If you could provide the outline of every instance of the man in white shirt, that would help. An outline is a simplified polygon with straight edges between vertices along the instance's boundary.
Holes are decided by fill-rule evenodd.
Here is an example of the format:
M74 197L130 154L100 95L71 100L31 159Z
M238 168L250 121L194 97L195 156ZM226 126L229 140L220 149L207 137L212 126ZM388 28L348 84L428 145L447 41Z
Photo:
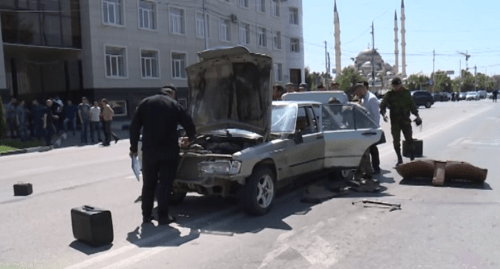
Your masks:
M380 103L378 99L373 93L368 90L368 82L364 81L363 84L357 84L354 89L355 94L362 102L362 106L368 111L370 116L379 127L380 125L380 120L379 105ZM376 145L372 145L370 148L370 152L374 174L380 174L380 164L379 153L378 149Z
M96 131L98 140L100 142L102 141L100 133L100 112L101 110L97 101L94 101L94 104L92 108L91 106L90 113L90 129L91 139L92 143L95 143L94 136L94 131Z

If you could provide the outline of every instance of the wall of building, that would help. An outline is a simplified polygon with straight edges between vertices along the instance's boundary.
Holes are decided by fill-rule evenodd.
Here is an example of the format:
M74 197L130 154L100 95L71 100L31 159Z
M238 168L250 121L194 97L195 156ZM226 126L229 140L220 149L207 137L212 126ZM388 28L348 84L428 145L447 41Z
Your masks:
M5 67L4 58L3 41L1 33L0 36L0 91L5 91L6 89L6 78ZM0 29L2 28L1 21L0 19Z

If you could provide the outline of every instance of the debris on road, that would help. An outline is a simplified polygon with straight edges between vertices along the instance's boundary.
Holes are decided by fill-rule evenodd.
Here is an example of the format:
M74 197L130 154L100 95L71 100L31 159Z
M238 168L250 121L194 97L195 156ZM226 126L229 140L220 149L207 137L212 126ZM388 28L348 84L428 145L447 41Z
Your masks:
M401 210L401 204L395 204L383 202L368 200L364 199L360 201L352 202L353 206L354 205L361 202L361 203L366 204L373 204L386 207L386 206L390 207L389 213L390 212L397 210ZM370 207L365 205L364 207Z
M301 202L306 203L312 203L316 204L332 198L337 197L341 195L349 193L349 189L345 184L339 185L334 183L332 184L326 184L324 183L320 185L312 185L308 187L304 195L301 200Z
M435 186L444 186L445 181L456 180L458 179L471 181L477 183L483 183L486 179L488 170L474 166L471 164L466 162L452 161L439 161L427 159L419 160L397 166L397 171L404 179L415 178L432 178L432 184Z
M31 183L24 183L20 182L16 184L15 183L13 187L14 189L14 196L27 196L31 194L32 194L33 190L32 185Z

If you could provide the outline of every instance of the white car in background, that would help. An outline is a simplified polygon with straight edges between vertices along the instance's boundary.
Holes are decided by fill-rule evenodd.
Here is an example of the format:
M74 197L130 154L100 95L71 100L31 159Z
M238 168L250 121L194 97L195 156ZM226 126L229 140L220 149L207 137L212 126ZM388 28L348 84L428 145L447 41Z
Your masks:
M469 91L468 93L467 91L466 99L467 101L472 100L479 100L480 98L478 93L474 91Z
M282 100L287 101L314 101L319 102L323 104L327 104L330 98L334 97L338 99L341 104L348 104L348 96L342 91L311 91L309 92L298 92L286 93L282 96Z

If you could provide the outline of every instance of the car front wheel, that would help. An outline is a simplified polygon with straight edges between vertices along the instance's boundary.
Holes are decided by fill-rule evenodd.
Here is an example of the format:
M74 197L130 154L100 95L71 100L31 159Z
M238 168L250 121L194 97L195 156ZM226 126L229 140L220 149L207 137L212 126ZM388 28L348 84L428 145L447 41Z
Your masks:
M428 101L427 102L425 105L426 108L430 108L432 104L430 103L432 102Z
M252 174L246 181L244 188L244 193L242 197L243 201L243 205L245 209L249 214L256 215L263 215L269 212L273 204L276 192L275 187L275 176L273 172L269 167L264 166L260 166L255 168Z
M329 174L329 178L332 180L352 180L353 177L356 171L356 169L336 169L331 173Z

